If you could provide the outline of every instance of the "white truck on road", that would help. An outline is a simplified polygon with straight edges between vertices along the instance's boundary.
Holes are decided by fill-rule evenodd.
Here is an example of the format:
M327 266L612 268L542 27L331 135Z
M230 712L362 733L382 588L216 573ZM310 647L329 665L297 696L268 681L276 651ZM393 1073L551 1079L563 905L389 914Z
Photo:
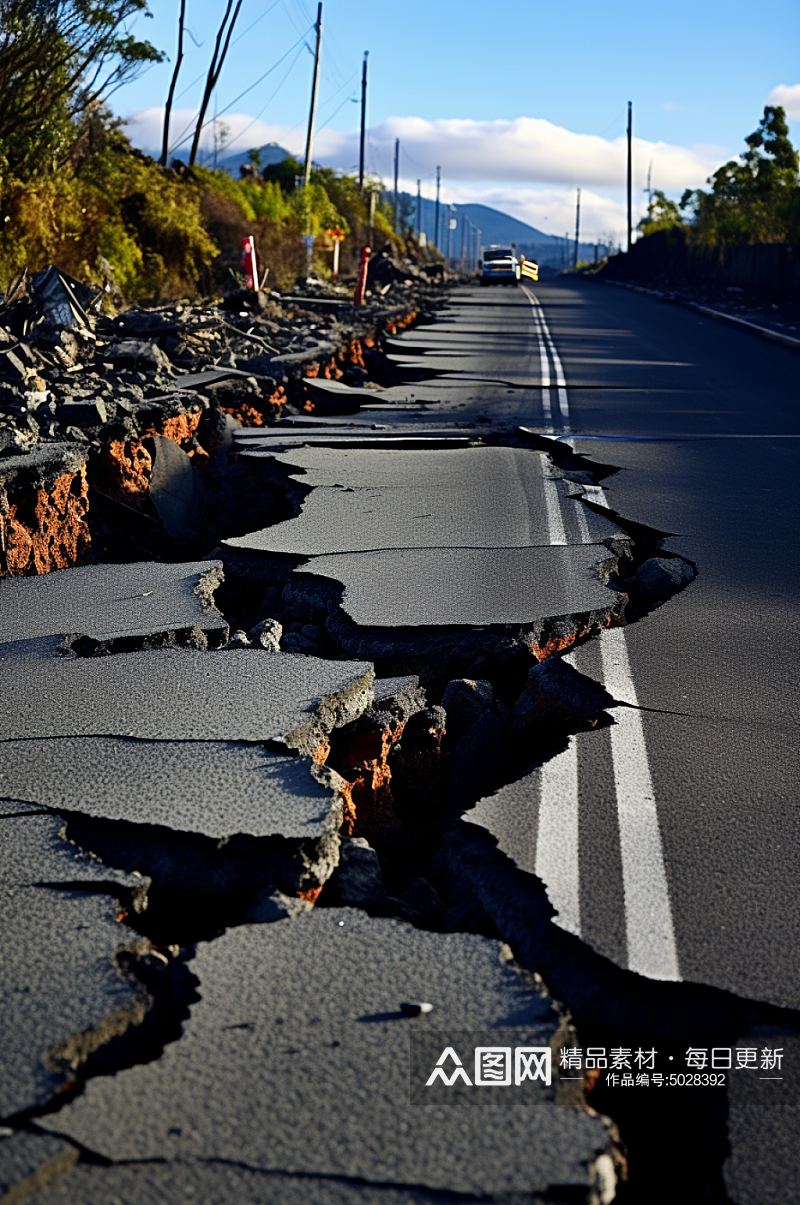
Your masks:
M518 255L516 245L506 246L491 245L482 250L480 273L480 285L487 285L494 282L514 284L524 276L538 281L538 265L533 260L526 260L525 255Z

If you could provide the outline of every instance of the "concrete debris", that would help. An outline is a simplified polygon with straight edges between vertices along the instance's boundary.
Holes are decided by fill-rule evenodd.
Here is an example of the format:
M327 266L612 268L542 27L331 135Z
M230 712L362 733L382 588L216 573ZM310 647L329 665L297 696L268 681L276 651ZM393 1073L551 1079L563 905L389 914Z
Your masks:
M280 643L283 633L282 626L278 620L272 618L268 618L261 621L250 630L248 637L251 642L269 651L276 652L280 651Z
M560 1184L589 1195L593 1162L613 1144L607 1122L594 1114L557 1105L553 1087L540 1089L533 1128L526 1108L500 1108L492 1095L468 1108L420 1108L408 1103L408 1026L425 1025L426 1017L404 1018L398 1001L434 1001L437 1027L445 1032L482 1031L511 1046L519 1033L539 1047L557 1040L559 1022L548 997L529 985L497 942L470 935L427 933L393 920L371 918L350 909L316 909L308 915L271 924L240 927L198 948L192 967L201 985L180 1042L167 1046L159 1060L90 1082L82 1096L40 1123L101 1156L115 1161L158 1160L196 1167L199 1161L220 1160L253 1170L299 1173L357 1182L486 1196L553 1193ZM442 1051L442 1033L432 1036L431 1068Z
M247 648L251 646L251 642L245 630L239 629L232 634L226 647L229 648Z

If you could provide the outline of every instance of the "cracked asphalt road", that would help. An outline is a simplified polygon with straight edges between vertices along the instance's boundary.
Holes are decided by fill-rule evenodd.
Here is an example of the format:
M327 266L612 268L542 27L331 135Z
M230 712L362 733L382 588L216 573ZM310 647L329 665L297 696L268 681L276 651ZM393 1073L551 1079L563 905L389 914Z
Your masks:
M20 879L36 926L69 900L69 924L80 930L78 969L59 995L35 963L16 1025L11 1133L0 1140L0 1185L17 1200L153 1201L190 1190L213 1202L293 1200L302 1181L324 1202L548 1199L661 1201L654 1153L694 1142L679 1109L658 1113L645 1142L626 1103L588 1097L621 1122L633 1172L630 1189L617 1184L622 1158L613 1134L562 1073L534 1112L419 1108L407 1102L407 1049L412 1026L506 1035L526 1025L553 1051L580 1041L540 982L513 966L504 942L572 1008L587 1039L613 1013L642 1016L642 1029L694 1041L685 1023L699 984L734 1040L797 1051L797 767L790 735L798 707L791 650L797 588L790 503L797 458L796 356L678 309L585 281L530 288L456 291L437 321L393 340L388 349L406 384L353 392L362 409L350 418L317 416L233 435L240 462L291 476L302 496L293 518L226 540L205 563L95 567L0 583L9 604L0 653L6 700L3 824L17 877L36 824L47 841L47 870ZM730 1154L706 1140L701 1173L683 1167L682 1199L760 1202L793 1184L797 1094L788 1074L767 1083L745 1071L728 1094L729 1123L704 1105L697 1116L726 1133ZM151 912L138 916L139 958L168 962L180 946L194 984L136 1045L135 968L118 966L108 945L115 900L144 880L152 880ZM214 588L220 559L239 625L279 611L294 651L205 647L226 629ZM82 1077L76 1026L86 1025L102 1055L103 998L131 1013L82 1092L45 1116L36 1111L59 1093L54 1068L73 1060L66 1087ZM609 692L539 695L528 669L557 656ZM59 830L95 855L89 870L52 868ZM353 877L359 832L377 833L370 881ZM189 648L114 645L114 640L189 633ZM4 914L4 939L25 947L20 905ZM371 684L370 662L380 674L419 674L429 698L407 680ZM775 1127L768 1168L758 1156L765 1108ZM433 1014L408 1020L398 1008L403 1000L432 999ZM94 945L91 993L81 1002L80 969ZM106 642L105 657L85 659L80 636ZM174 989L149 983L156 1018ZM110 1162L73 1165L75 1149ZM16 959L12 986L25 983L25 960ZM467 868L491 863L492 883Z

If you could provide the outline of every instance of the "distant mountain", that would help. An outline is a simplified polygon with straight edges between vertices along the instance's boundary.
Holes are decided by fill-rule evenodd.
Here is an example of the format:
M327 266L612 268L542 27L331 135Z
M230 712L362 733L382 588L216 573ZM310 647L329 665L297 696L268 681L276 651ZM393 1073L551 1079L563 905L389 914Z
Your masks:
M518 245L525 244L545 245L558 243L560 240L539 230L524 222L491 207L480 204L468 204L457 207L457 212L464 214L481 230L481 241L484 246L494 244L505 245L515 241Z
M505 245L516 243L519 252L545 266L561 269L571 263L574 252L574 241L547 234L522 221L491 207L480 204L467 204L452 207L449 218L455 225L448 231L448 217L447 208L444 204L440 205L438 246L452 259L460 261L463 246L465 259L474 258L477 241L476 229L480 231L480 246L485 247L492 244ZM436 242L435 227L435 201L422 197L419 227L429 242ZM417 197L407 193L401 193L399 199L402 219L418 230ZM580 243L579 258L586 260L594 257L594 245ZM393 193L387 191L383 197L393 205Z
M270 166L281 162L290 156L291 152L274 142L266 144L258 149L260 153L262 167ZM249 150L218 160L217 167L238 179L240 175L240 167L250 162Z

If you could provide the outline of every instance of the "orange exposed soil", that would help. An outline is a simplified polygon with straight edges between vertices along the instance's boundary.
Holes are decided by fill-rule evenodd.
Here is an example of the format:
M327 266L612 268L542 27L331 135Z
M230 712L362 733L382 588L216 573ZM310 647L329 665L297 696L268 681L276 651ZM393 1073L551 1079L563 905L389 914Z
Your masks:
M3 572L9 576L30 576L85 563L89 557L91 542L87 519L88 505L88 484L86 470L84 466L76 472L60 475L49 488L39 488L33 497L10 505L6 514L0 516L0 542L4 563Z

